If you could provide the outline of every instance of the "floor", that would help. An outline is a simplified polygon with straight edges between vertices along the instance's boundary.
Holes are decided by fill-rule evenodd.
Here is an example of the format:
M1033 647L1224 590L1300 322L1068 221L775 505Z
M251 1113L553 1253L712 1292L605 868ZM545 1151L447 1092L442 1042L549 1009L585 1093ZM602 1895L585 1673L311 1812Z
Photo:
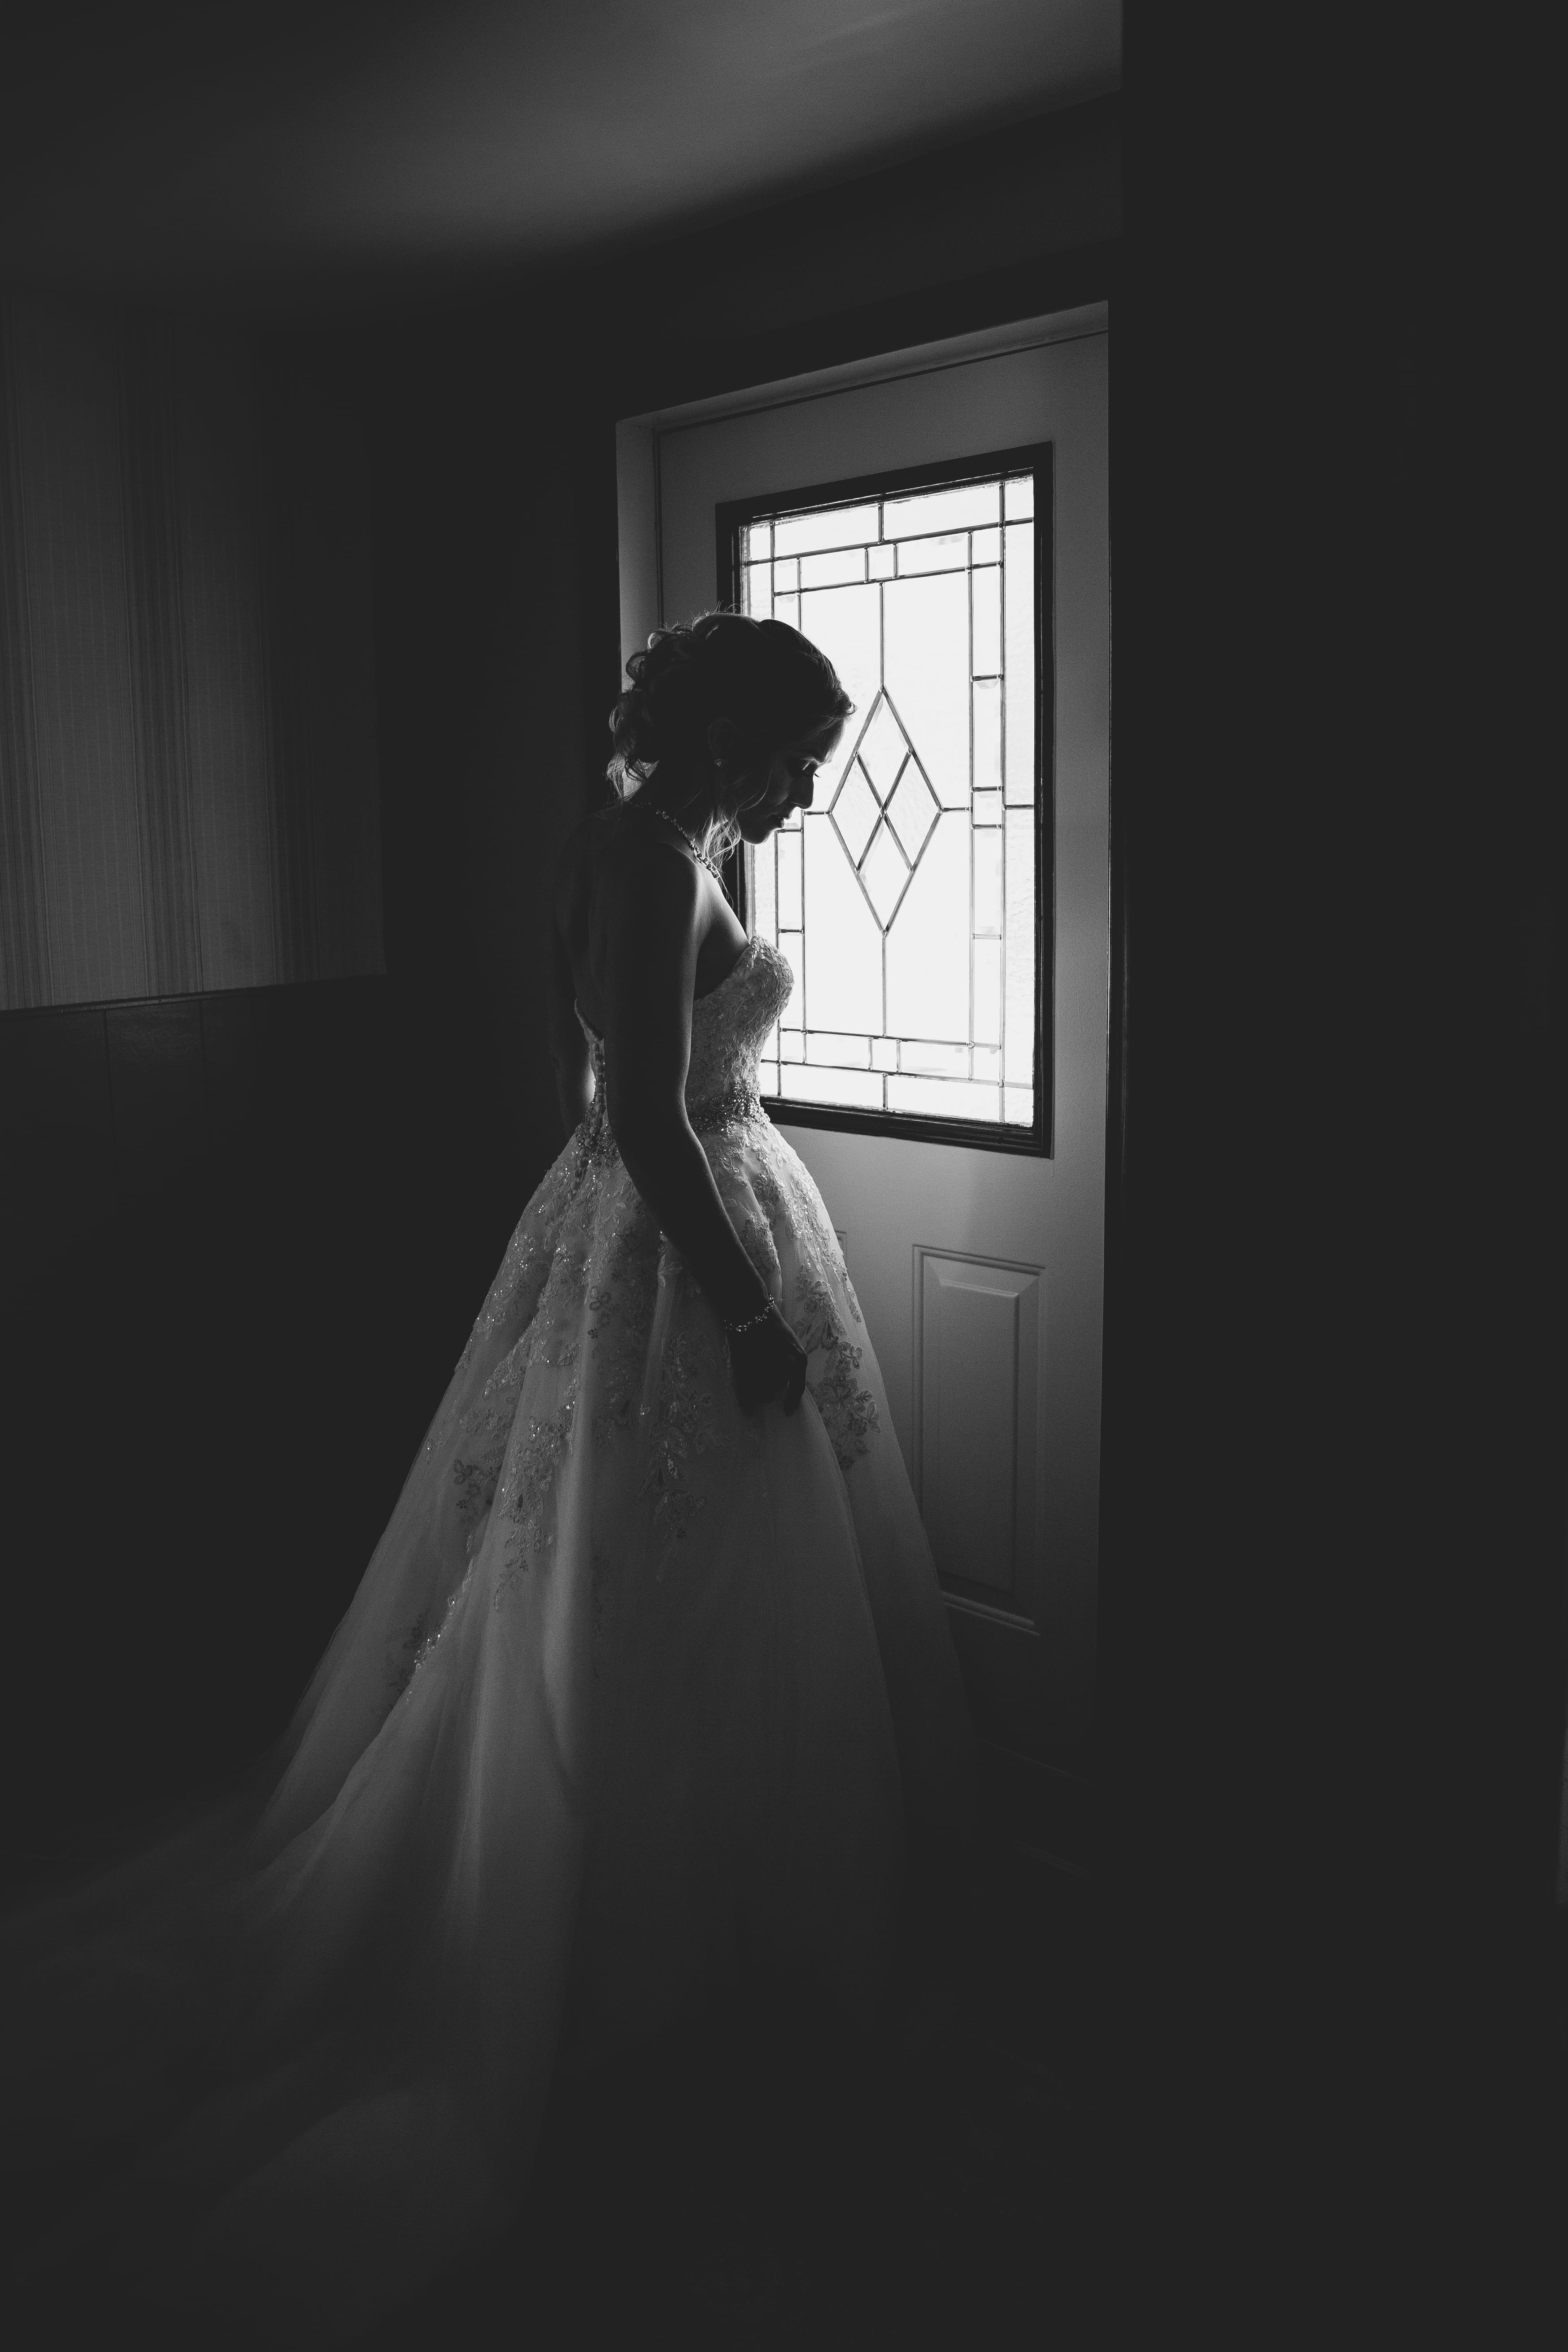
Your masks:
M1076 2341L1071 2315L1088 2283L1089 1927L1087 1881L1009 1848L995 1853L967 1896L967 1917L910 1937L881 2043L855 2045L795 1999L739 2008L594 2089L562 2090L553 2100L528 2213L515 2238L438 2284L374 2338L379 2352L412 2352L435 2341L467 2347L677 2344L727 2352L940 2342L986 2347Z

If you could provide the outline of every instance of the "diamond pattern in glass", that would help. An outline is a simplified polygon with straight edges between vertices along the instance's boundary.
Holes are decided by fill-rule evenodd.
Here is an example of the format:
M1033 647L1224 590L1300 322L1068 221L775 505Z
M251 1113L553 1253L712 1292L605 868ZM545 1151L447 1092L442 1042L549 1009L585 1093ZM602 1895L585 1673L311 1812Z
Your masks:
M939 814L938 805L916 761L912 757L906 766L886 811L911 866L916 863Z
M859 864L879 818L878 805L858 760L855 761L828 810L854 865Z
M859 748L859 756L879 799L885 802L898 778L899 771L910 749L904 731L886 693L879 693Z
M889 928L910 878L910 868L886 820L880 823L861 867L862 878L872 906L884 930Z
M774 1098L1014 1129L1032 1124L1038 1034L1037 956L1036 531L1030 478L995 476L840 508L754 519L737 544L747 608L802 625L833 660L863 716L819 777L817 807L749 852L753 926L784 950L801 986L763 1055L763 1090ZM808 979L813 1026L804 1026Z

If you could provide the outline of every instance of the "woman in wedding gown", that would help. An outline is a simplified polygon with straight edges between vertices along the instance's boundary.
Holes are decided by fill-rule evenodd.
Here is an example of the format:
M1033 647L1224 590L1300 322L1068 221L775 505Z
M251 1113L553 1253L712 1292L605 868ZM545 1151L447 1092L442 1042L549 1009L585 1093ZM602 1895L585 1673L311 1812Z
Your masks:
M757 1099L757 1055L794 985L782 955L743 931L718 883L714 849L766 837L811 791L851 708L821 653L783 624L716 614L654 636L613 717L618 804L578 827L557 870L552 1045L569 1141L528 1204L370 1566L279 1748L233 1811L8 1924L6 2108L12 2168L70 2183L69 2216L44 2234L55 2280L106 2279L212 2342L332 2343L365 2326L518 2204L553 2066L588 2063L660 2032L754 1965L809 1981L852 2014L874 2011L910 1849L962 1840L972 1796L972 1738L941 1595L858 1302L818 1191Z

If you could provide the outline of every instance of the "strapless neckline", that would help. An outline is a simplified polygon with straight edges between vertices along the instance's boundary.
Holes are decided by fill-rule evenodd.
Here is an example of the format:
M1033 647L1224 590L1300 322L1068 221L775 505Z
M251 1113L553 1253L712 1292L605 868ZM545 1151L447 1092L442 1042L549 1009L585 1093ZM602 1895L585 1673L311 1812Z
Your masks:
M716 985L700 996L694 997L692 1008L694 1014L699 1008L710 1004L726 989L752 957L762 943L760 934L749 936L731 968ZM574 1009L584 1031L593 1043L603 1045L603 1035L589 1024L574 996Z

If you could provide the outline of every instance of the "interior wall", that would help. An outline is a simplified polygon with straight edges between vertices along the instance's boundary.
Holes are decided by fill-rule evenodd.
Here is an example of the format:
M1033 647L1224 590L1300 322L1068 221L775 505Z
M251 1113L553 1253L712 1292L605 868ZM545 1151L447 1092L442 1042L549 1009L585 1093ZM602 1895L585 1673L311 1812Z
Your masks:
M383 499L377 530L375 613L387 970L440 1040L450 1083L416 1111L461 1145L480 1129L511 1159L521 1201L563 1143L540 1013L547 988L550 878L555 848L583 811L591 760L583 709L583 604L591 560L581 511L595 452L583 439L580 381L546 338L546 366L531 335L496 334L478 324L431 341L395 330L364 362Z
M362 979L0 1017L0 1150L6 1241L0 1358L0 1580L17 1656L26 1661L0 1718L0 1768L13 1794L0 1834L5 1876L26 1876L136 1819L229 1781L279 1729L356 1584L467 1332L483 1272L464 1221L495 1187L478 1148L460 1170L406 1115L410 1097L434 1094L445 1074L422 1066L395 992L384 980Z
M464 352L402 318L371 333L273 329L245 338L253 395L226 457L278 450L303 532L320 534L343 504L357 530L358 570L303 581L292 614L300 667L256 667L253 743L297 730L311 820L347 719L290 683L329 667L344 639L374 651L359 698L359 769L376 780L375 915L385 909L385 973L0 1011L0 1474L11 1499L0 1528L0 1574L34 1666L0 1728L4 1767L27 1795L6 1822L5 1874L24 1879L198 1791L224 1787L281 1727L358 1581L526 1197L563 1141L540 1026L550 845L582 802L580 483L593 470L574 440L573 383L541 382L515 336L500 367L477 331ZM352 470L337 479L342 434L353 438Z
M353 1591L466 1331L489 1244L465 1259L447 1156L405 1109L447 1076L421 1072L418 1026L384 967L374 617L374 487L355 373L330 337L29 297L0 305L0 1582L30 1666L5 1714L0 1759L19 1800L6 1820L5 1871L25 1876L126 1821L227 1780L277 1729ZM468 1150L465 1199L485 1193L483 1143ZM407 1235L458 1234L424 1252Z
M0 1010L183 993L377 971L382 959L368 510L361 437L307 363L281 375L252 336L189 319L33 298L0 302Z

